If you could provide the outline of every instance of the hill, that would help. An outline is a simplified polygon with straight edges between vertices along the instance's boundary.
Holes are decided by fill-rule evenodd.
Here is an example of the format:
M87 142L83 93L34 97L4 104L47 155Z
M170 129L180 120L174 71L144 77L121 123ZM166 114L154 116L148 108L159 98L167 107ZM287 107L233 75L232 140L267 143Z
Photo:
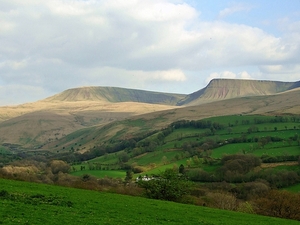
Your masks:
M221 225L242 224L240 225L262 224L266 225L281 224L298 224L298 221L248 214L197 206L142 198L109 193L92 191L40 184L0 179L1 189L0 202L1 206L0 210L1 222L8 225L13 224L70 224L74 225L79 224L112 224L116 225L120 224L184 224L208 224Z
M98 130L105 125L117 121L133 118L147 121L144 130L161 128L169 123L182 119L199 119L213 116L243 113L280 113L293 113L299 104L297 94L296 95L300 82L288 82L217 79L210 82L205 88L189 95L165 93L110 87L90 87L74 88L36 102L13 106L0 107L0 142L5 143L19 144L25 147L38 148L46 144L53 143L71 133L81 129L97 126L93 131ZM104 137L109 138L111 134L124 132L130 135L132 131L140 133L140 127L118 124L118 129L112 124L113 130ZM144 116L134 118L140 115Z
M96 146L105 141L113 139L115 140L119 138L124 139L132 137L132 136L161 129L178 120L199 120L201 119L225 115L256 115L254 114L270 115L298 114L300 107L300 98L299 100L300 89L295 89L293 90L274 95L266 96L258 96L230 99L208 103L202 105L176 108L144 114L133 116L127 119L109 123L105 126L101 126L85 129L84 133L77 132L44 146L45 149L50 149L61 150L61 146L68 148L76 143L82 143L81 149L88 149L92 146ZM58 145L58 149L54 147ZM83 138L84 143L81 142Z
M242 97L271 95L279 93L299 87L300 83L298 82L282 82L274 81L252 80L248 80L226 79L213 79L206 87L187 96L183 99L178 102L177 105L197 105L209 102Z
M98 125L102 126L113 121L117 121L137 115L152 112L175 108L172 106L129 102L125 103L100 103L96 101L56 102L50 102L46 103L42 101L38 102L22 105L15 109L16 110L20 109L20 113L21 115L10 118L0 123L0 142L5 143L19 144L24 147L35 148L47 143L61 138L71 133L84 128ZM9 109L5 108L2 112L10 114L10 110L14 113L14 108Z
M67 102L80 101L89 101L108 102L112 103L123 102L137 102L153 104L176 105L179 100L186 96L182 94L175 94L155 92L139 90L113 87L83 87L79 88L70 89L58 94L48 98L44 100L44 102L67 101Z

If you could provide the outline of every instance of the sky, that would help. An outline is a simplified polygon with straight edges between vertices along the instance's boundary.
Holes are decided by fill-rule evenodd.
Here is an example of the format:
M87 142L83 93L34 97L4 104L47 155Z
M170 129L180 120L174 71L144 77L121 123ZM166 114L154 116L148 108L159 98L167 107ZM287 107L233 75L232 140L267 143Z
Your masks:
M242 1L214 0L209 1L199 0L57 0L46 1L35 0L0 0L0 106L13 105L40 100L71 88L86 86L109 86L175 93L189 94L203 88L214 78L228 78L285 81L300 81L300 0L246 0Z

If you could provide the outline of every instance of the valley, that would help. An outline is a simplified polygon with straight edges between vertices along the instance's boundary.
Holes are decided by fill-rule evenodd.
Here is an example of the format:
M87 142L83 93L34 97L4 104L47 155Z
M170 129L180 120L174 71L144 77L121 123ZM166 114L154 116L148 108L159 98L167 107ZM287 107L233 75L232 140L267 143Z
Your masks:
M294 210L292 215L284 211L272 211L269 203L274 194L283 199L298 199L300 190L300 115L299 82L287 82L217 79L210 82L207 87L188 95L162 93L107 87L87 87L70 89L41 101L15 106L0 107L0 139L1 143L0 154L0 175L4 178L15 179L87 189L106 191L172 201L235 211L296 220L300 219L299 211L294 201L281 203ZM154 192L151 185L157 185L165 179L191 188L176 196L167 197L166 190L162 190L165 194L149 195ZM131 191L121 188L125 185L131 186ZM173 189L174 193L183 186L179 186ZM148 181L143 182L146 177Z

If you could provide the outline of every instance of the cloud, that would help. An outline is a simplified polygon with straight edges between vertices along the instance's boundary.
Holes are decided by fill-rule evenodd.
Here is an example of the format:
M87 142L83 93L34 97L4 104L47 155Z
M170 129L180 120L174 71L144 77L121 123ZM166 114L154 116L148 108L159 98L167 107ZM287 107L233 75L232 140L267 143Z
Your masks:
M174 91L175 84L187 84L195 82L186 74L193 73L206 79L206 71L226 71L208 75L207 81L218 76L230 78L249 78L254 77L253 73L248 74L242 67L259 67L263 76L274 78L281 78L280 73L275 73L274 66L280 65L287 70L287 66L294 67L293 73L295 78L299 67L300 48L299 37L300 39L299 23L286 20L280 23L290 23L283 31L284 35L276 36L269 34L258 28L236 23L232 23L221 21L204 21L198 16L202 13L183 1L153 0L116 0L112 1L98 0L63 0L44 1L32 0L25 1L15 0L1 0L0 5L0 85L12 87L33 87L44 90L38 93L55 93L71 87L86 85L104 85L134 88L154 88L169 91ZM231 14L252 9L249 5L236 4L220 12L219 16L223 18ZM239 67L242 72L235 74L229 68ZM20 98L29 92L29 88L19 88L25 91ZM10 93L6 89L2 96ZM34 100L34 94L27 95ZM36 99L42 98L36 94Z
M31 57L51 59L58 59L65 63L83 67L102 66L117 67L132 70L167 70L177 68L188 70L198 70L227 65L231 66L252 65L261 60L271 62L281 58L288 57L289 53L280 50L286 43L281 43L280 39L267 34L259 29L243 25L232 24L221 22L204 22L198 21L196 10L186 4L176 4L165 1L146 1L139 1L115 1L51 1L46 4L42 2L36 3L36 7L42 9L43 13L34 12L32 4L15 5L16 16L8 14L8 18L15 23L14 35L7 42L8 50L3 52L8 54L10 58L21 60L25 57Z
M299 81L300 79L300 65L292 64L280 64L278 65L264 65L259 67L260 71L263 75L265 77L269 79L271 79L275 76L278 80L285 81L287 80L292 81Z
M223 78L228 79L253 79L251 75L246 71L243 71L239 73L235 73L230 71L225 71L221 72L215 72L210 74L208 78L207 76L206 83L208 83L213 79Z
M219 12L218 18L221 19L238 12L247 11L251 10L253 7L247 4L238 3L238 4L233 5L224 9Z
M186 79L186 77L184 73L180 70L170 70L166 71L160 71L154 72L154 79L165 81L185 81Z
M244 72L239 73L239 77L242 79L253 79L251 75L246 71L242 71Z

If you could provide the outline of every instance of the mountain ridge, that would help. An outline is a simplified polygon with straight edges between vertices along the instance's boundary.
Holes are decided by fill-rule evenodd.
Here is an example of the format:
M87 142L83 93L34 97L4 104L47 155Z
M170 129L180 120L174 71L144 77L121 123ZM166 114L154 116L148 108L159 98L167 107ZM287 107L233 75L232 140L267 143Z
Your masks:
M149 91L133 89L114 87L88 86L90 87L82 87L69 89L55 95L47 98L41 101L95 101L115 103L120 102L139 102L153 104L158 104L175 105L182 98L186 96L184 94L168 93Z
M180 106L187 105L195 105L200 104L227 99L242 97L256 96L269 95L275 94L290 90L296 88L300 86L300 81L294 82L271 81L267 80L256 80L226 79L212 79L207 86L187 96L176 104Z
M154 104L162 104L174 106L188 106L202 104L215 101L240 97L271 95L294 89L300 87L300 81L293 82L289 82L265 80L236 79L219 78L213 79L203 88L190 94L185 94L149 91L134 89L115 87L111 87L93 86L73 88L64 91L55 95L49 97L41 101L45 102L66 101L95 101L111 103L126 102L136 102Z
M70 89L36 102L23 104L18 106L4 107L0 107L0 143L7 143L20 144L27 147L38 146L54 141L63 137L77 130L95 126L103 126L114 121L119 121L132 118L141 115L152 117L154 121L159 121L160 125L151 124L151 129L156 126L159 128L177 120L184 119L194 119L208 117L225 113L224 109L226 108L226 113L239 114L255 112L259 113L274 112L294 113L300 110L300 104L298 100L300 81L294 82L261 81L253 80L219 79L214 79L204 88L189 95L164 93L122 88L108 87L87 87ZM227 102L229 99L236 103L240 102L242 109L239 105ZM256 96L261 96L261 98L255 98L254 102L248 100ZM181 110L180 116L175 116L174 112ZM260 112L257 108L264 107ZM197 109L204 107L203 111ZM282 95L275 98L274 95ZM267 102L268 107L264 106ZM192 117L187 116L191 113ZM275 99L273 102L269 99Z

